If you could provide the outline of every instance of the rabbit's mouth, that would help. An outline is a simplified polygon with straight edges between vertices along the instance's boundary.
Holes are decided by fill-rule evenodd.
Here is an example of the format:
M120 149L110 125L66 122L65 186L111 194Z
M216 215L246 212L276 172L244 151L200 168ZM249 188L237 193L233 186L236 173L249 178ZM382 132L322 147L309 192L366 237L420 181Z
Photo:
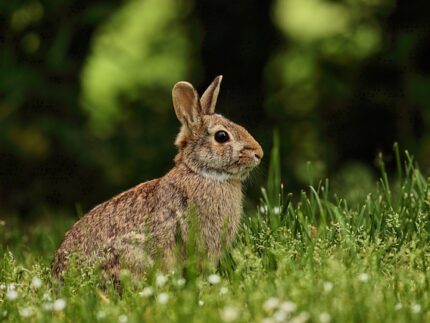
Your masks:
M231 172L232 178L234 178L242 181L246 179L250 174L255 167L258 166L259 162L255 162L249 163L248 161L245 165L243 162L237 161L234 165L235 170Z

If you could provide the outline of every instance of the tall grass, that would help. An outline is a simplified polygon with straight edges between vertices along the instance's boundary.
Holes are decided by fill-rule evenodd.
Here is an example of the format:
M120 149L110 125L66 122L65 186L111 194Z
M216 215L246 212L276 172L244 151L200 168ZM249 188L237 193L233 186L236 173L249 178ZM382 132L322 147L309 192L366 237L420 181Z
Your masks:
M125 270L122 274L122 290L120 294L112 287L101 287L98 275L90 271L77 271L69 273L63 286L52 280L49 266L57 245L70 221L57 221L54 226L45 227L35 226L27 232L7 223L0 227L0 320L8 321L75 322L79 321L134 322L146 321L213 322L415 322L430 321L429 272L430 252L429 248L430 210L429 179L425 178L408 153L401 158L398 147L394 149L398 171L396 186L390 182L381 157L380 161L381 177L373 194L368 194L361 204L349 205L348 201L330 192L328 180L309 187L295 196L283 193L285 189L281 183L280 154L278 141L275 136L266 188L262 188L261 201L256 210L245 210L242 228L234 246L226 252L217 268L195 269L200 264L189 249L190 260L170 274L161 273L155 269L145 278L135 282Z

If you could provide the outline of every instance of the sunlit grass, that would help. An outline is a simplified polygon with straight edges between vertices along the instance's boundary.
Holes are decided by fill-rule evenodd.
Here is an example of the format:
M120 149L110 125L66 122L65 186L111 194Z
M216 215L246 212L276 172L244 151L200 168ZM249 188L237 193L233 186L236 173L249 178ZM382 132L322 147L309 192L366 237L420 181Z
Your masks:
M54 227L32 227L27 234L7 223L0 227L1 250L0 261L0 320L11 321L30 320L46 322L67 321L136 322L140 321L227 322L421 322L430 320L429 307L429 287L430 275L427 270L430 260L429 242L430 220L429 180L422 175L410 156L406 154L403 162L397 152L399 187L391 185L381 162L382 176L373 193L368 195L362 203L353 207L345 200L330 193L328 181L317 184L296 196L283 193L280 180L279 152L276 144L272 152L269 179L257 208L246 211L243 217L243 226L235 245L225 256L218 267L201 271L195 270L195 262L187 262L184 267L169 273L162 273L156 270L140 281L134 281L125 270L122 274L121 294L111 287L101 287L98 276L90 271L71 272L62 286L54 282L50 274L50 262L64 231L71 223L57 222Z

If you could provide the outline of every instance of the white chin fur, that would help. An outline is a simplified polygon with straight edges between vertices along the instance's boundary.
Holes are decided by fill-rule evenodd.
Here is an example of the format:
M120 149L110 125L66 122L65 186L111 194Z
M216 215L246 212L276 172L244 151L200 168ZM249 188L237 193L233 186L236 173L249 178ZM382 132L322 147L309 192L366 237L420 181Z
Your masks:
M220 182L225 181L231 178L231 175L230 175L226 173L217 172L209 171L202 171L201 174L204 177L215 181L219 181Z

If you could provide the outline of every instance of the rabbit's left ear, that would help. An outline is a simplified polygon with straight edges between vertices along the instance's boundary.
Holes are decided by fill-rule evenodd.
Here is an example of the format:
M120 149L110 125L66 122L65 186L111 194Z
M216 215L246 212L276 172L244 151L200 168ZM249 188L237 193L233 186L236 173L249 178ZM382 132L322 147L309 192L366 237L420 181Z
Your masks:
M220 88L220 86L223 75L218 75L211 84L206 90L202 96L200 100L200 106L201 104L203 114L208 115L210 115L214 113Z

